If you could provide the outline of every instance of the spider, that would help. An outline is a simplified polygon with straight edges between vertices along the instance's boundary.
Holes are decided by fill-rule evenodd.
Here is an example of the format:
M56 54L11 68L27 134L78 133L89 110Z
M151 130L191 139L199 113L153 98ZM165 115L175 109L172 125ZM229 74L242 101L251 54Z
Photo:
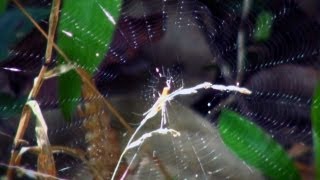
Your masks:
M116 167L113 174L112 179L114 179L123 157L127 151L131 149L139 146L143 144L145 140L146 140L156 134L167 135L165 134L170 134L174 137L180 136L180 132L171 128L170 130L167 115L167 103L173 100L176 96L185 95L189 95L197 93L201 89L213 89L221 91L233 91L248 95L252 93L249 89L246 88L233 85L228 86L222 85L213 84L209 82L202 83L190 88L185 88L181 87L178 89L170 93L171 87L171 78L166 79L166 86L162 89L162 93L161 93L156 101L149 110L144 113L144 117L140 124L130 138L125 148L120 157ZM144 134L139 138L137 140L133 141L136 135L140 130L148 121L159 113L161 110L161 121L160 128ZM129 164L128 168L123 175L121 179L124 179L128 171L129 166L133 162L135 155ZM156 70L158 73L159 71L157 68ZM162 77L161 73L158 74Z

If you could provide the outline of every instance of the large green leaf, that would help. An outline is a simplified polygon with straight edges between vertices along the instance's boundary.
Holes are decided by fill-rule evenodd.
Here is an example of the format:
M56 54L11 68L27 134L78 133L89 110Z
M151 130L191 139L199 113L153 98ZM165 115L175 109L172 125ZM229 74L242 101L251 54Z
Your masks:
M278 143L273 140L270 136L259 127L247 119L232 111L227 110L223 110L219 118L219 122L218 126L219 132L223 141L236 155L243 160L248 164L257 168L267 176L272 179L299 179L300 177L291 159Z
M121 5L121 0L96 0L92 1L84 0L67 0L63 2L60 20L59 19L58 36L57 42L60 47L72 61L88 72L92 74L104 58L104 55L107 53L108 47L112 39L116 24L115 24L119 16ZM79 82L71 82L66 80L69 73L59 77L64 79L59 81L59 94L60 100L70 97L75 98L80 98L81 86L79 86ZM63 105L60 103L62 110L65 114L70 114L74 111L76 103L68 103ZM63 64L62 57L59 57L59 62ZM80 79L73 79L73 81L80 81ZM72 91L68 90L72 87ZM71 85L71 83L77 86Z
M259 41L263 41L267 40L270 36L272 28L273 22L273 18L271 13L267 11L264 11L260 13L257 18L255 27L254 36L255 40Z
M115 27L115 21L117 21L119 14L121 2L120 0L97 0L93 1L83 0L67 0L69 1L64 1L58 29L58 46L66 53L68 57L91 73L93 72L103 59L104 55L106 54L107 48L112 38Z
M313 139L314 147L315 159L316 175L316 179L320 179L320 84L319 82L315 90L315 92L313 98L312 108L311 113L312 121Z
M12 9L7 11L3 14L0 14L0 30L1 34L0 39L0 61L5 59L8 57L9 49L12 47L28 34L34 27L30 21L26 18L24 14L22 14L20 10L16 9ZM37 21L47 18L49 14L49 9L37 8L27 8L28 13Z
M20 115L20 114L25 103L26 103L27 97L16 98L6 93L0 93L0 118L11 118L9 117Z
M81 83L82 85L81 79L78 75L74 70L73 70L61 75L59 78L59 104L61 108L63 114L66 120L70 120L71 116L74 111L76 106L79 102L81 94Z

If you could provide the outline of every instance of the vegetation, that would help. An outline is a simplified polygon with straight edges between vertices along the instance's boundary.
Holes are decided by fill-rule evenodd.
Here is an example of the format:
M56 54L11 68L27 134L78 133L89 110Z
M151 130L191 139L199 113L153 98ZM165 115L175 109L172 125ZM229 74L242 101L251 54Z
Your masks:
M7 9L8 1L1 1L0 8L0 30L3 37L0 42L0 61L8 61L9 49L16 45L35 28L47 39L45 61L41 67L29 95L17 98L5 93L0 93L0 117L4 119L21 115L19 126L15 137L10 161L8 165L7 177L11 180L14 176L14 171L20 171L29 176L37 178L52 178L58 175L53 155L59 151L73 156L87 163L93 176L98 179L110 178L121 154L121 143L119 139L119 132L111 126L110 115L115 116L132 136L134 130L98 90L94 82L93 76L108 51L114 36L121 10L122 0L107 1L101 0L90 1L86 0L69 0L65 1L53 0L51 10L44 8L25 8L16 0L11 2L16 8ZM249 119L231 110L223 109L218 118L218 132L226 146L239 158L249 165L256 168L269 178L274 179L300 179L301 177L292 159L280 144L275 140L263 129ZM82 124L87 133L86 141L89 145L86 151L69 147L62 147L51 144L47 133L50 128L47 124L37 101L38 93L45 81L58 76L58 97L59 107L63 113L65 120L71 122L75 116L88 119ZM312 120L314 149L316 160L316 165L317 178L320 178L320 85L315 90L312 107ZM266 41L272 34L272 13L263 10L257 17L254 37L256 41ZM21 140L24 136L26 130L29 126L29 120L36 120L35 137L38 145L19 151L19 147L23 146ZM31 173L23 168L19 168L23 153L32 152L37 154L37 170ZM49 16L49 29L47 33L39 24L42 18ZM168 99L153 108L155 115L159 112L164 110L162 104L172 99ZM193 92L182 92L181 95L194 94ZM171 96L166 91L162 96ZM119 175L125 173L121 167ZM21 23L25 25L21 28L17 28ZM9 21L13 17L16 22ZM6 109L8 106L13 108ZM57 57L57 61L53 60Z

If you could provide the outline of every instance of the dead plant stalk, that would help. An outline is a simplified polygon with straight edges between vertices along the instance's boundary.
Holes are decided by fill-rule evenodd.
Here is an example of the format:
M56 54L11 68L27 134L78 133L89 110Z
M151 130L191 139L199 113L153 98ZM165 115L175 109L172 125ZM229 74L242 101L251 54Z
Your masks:
M48 64L51 62L51 58L52 47L63 57L62 59L68 63L77 67L59 47L54 41L54 36L50 37L50 27L49 30L49 35L45 32L33 18L25 9L19 2L18 0L12 0L23 14L27 17L40 33L48 40L48 44L46 54L46 63L44 64ZM95 87L92 83L90 79L87 78L87 73L80 68L75 68L75 70L85 84L94 92L99 95L100 98L102 98L104 103L110 111L120 122L124 127L128 130L129 134L133 134L134 130L125 120L120 114L111 104ZM29 107L25 106L23 110L18 129L15 138L12 152L10 161L10 165L15 165L15 160L18 155L17 149L19 142L22 138L28 125L31 114L31 110ZM44 80L44 76L47 70L47 66L42 66L38 76L38 79L34 85L30 93L32 98L36 97ZM166 177L170 177L170 176L165 167L160 160L155 157L152 158L151 154L148 150L144 149L148 153L149 158L153 159L157 159L157 164L162 172ZM58 10L54 12L55 19L55 23L59 22L58 21L59 8L56 9ZM8 179L12 179L13 171L9 169L7 172ZM50 43L51 48L49 51L48 49ZM53 28L56 29L56 24Z
M54 0L53 3L50 16L49 23L49 32L47 38L47 45L45 55L45 62L40 71L29 94L28 100L33 99L35 99L37 95L38 94L43 82L44 76L47 70L47 66L51 61L52 53L52 49L54 41L54 37L58 21L59 15L59 10L61 2L60 0ZM18 128L15 138L14 137L13 147L9 164L9 167L11 166L15 166L15 160L18 154L19 141L23 138L26 129L29 123L31 115L31 108L25 105L23 109ZM18 7L28 18L32 18L24 9L18 1L19 0L12 0ZM7 179L12 179L13 175L13 170L12 168L8 168L7 175ZM55 174L55 167L51 173Z

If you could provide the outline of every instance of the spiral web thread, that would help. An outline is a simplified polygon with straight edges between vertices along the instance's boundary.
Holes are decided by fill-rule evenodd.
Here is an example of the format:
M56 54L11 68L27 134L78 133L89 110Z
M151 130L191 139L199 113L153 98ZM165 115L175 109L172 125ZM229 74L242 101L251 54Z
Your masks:
M228 85L236 85L239 70L237 65L238 51L237 39L240 25L244 27L247 53L242 71L243 81L239 83L253 92L249 95L245 95L214 91L199 92L198 103L202 105L201 113L208 117L206 120L192 112L187 108L174 102L168 104L167 110L170 127L182 133L177 137L166 135L153 137L131 149L124 158L127 163L137 156L128 166L128 178L160 179L165 178L157 163L164 164L172 177L179 179L209 179L213 177L220 178L259 177L252 168L243 163L235 167L229 164L236 159L217 144L221 141L215 129L216 114L221 107L226 107L244 115L262 127L287 148L297 143L311 144L310 113L311 96L315 82L319 79L319 64L320 42L319 38L320 26L316 19L305 14L302 9L302 4L284 0L266 3L261 2L252 4L246 20L241 23L241 15L243 11L243 1L231 1L217 2L213 9L198 1L192 0L125 0L123 6L114 39L105 58L94 77L99 90L108 97L112 97L119 84L133 91L140 91L139 87L146 87L147 81L142 80L131 84L129 78L138 74L153 71L154 67L169 67L182 64L181 77L184 87L190 87L207 81L218 82ZM40 39L37 48L18 47L10 51L10 61L1 66L3 71L19 75L32 76L36 75L44 56L41 49L46 41ZM86 118L68 122L47 122L52 143L62 144L77 148L85 148L85 133L82 124ZM60 154L57 159L61 177L80 177L89 172L85 167L86 165ZM259 27L272 26L272 32L269 40L258 42L254 39L256 28L255 19L263 10L272 12L271 22L266 22ZM44 95L39 97L39 103L48 113L53 112L59 103L57 96ZM139 133L135 139L159 127L161 117L155 116L155 120ZM153 161L142 152L143 146L148 146L158 160ZM81 22L76 22L71 18L81 12L75 11L69 15L69 22L91 32L89 27L81 27ZM221 73L213 68L203 73L204 66L217 66ZM230 94L234 96L232 103L224 103ZM80 103L82 99L65 99L65 101L76 101ZM49 2L41 0L41 5L50 6ZM98 39L100 34L87 34ZM234 169L241 169L243 174L237 174ZM133 109L126 109L124 112L135 113ZM191 117L186 118L178 113L185 113ZM2 110L16 107L2 106ZM80 40L79 44L90 46ZM139 111L144 113L149 107ZM142 79L149 79L144 74ZM35 139L30 134L28 139Z

